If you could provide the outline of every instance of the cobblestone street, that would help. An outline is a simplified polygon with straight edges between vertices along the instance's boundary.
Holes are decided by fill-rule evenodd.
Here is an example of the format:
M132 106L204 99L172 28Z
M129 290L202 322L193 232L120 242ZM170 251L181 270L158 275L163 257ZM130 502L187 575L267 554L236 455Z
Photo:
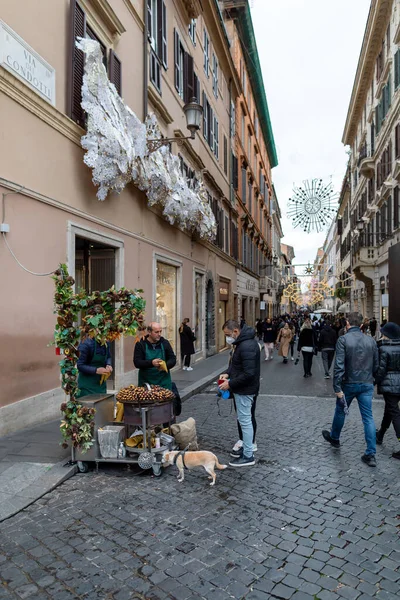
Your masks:
M169 467L160 479L115 468L76 476L22 512L0 525L0 599L6 599L59 600L86 599L173 598L177 600L245 598L251 600L273 598L300 600L367 600L374 597L384 600L396 600L400 590L400 530L399 463L389 456L397 445L392 430L377 454L378 468L371 469L359 460L364 450L363 432L356 402L353 406L342 436L342 449L334 450L321 438L321 429L330 425L334 403L332 399L305 397L260 395L258 403L258 461L253 469L217 471L217 485L211 488L203 468L187 473L183 484L177 482L175 468ZM220 401L220 415L212 390L185 402L182 418L194 415L202 447L216 452L221 462L227 463L230 449L237 437L234 415L228 402ZM374 404L375 419L381 419L383 403L378 399ZM280 366L265 365L277 372ZM268 379L263 368L264 383Z

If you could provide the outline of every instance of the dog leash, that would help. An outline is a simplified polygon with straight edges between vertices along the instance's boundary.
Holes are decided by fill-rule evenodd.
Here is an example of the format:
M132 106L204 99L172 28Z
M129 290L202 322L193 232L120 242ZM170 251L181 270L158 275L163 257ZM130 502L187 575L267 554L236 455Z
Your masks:
M182 458L182 463L185 470L188 470L187 466L186 468L184 457L186 453L190 446L190 442L183 451L182 449L179 453L176 454L174 459L173 463L175 466L180 455Z

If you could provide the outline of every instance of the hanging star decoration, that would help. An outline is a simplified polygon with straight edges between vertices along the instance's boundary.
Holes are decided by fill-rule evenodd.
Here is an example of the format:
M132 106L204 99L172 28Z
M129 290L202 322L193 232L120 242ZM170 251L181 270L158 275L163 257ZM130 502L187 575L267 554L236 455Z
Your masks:
M312 264L308 263L304 270L304 275L307 276L312 276L314 273L314 268L310 265Z
M333 205L337 201L338 195L334 190L332 182L324 184L322 179L314 179L310 181L304 181L302 187L293 187L293 197L289 198L288 205L288 217L291 218L294 227L301 227L307 234L313 231L320 232L329 225L337 209Z

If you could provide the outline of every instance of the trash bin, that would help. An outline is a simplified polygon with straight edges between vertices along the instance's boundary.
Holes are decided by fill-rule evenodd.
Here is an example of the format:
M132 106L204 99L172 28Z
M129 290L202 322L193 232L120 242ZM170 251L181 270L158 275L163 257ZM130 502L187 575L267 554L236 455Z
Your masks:
M98 438L100 453L103 458L118 458L118 448L120 443L124 442L125 432L125 426L116 426L108 425L98 430Z

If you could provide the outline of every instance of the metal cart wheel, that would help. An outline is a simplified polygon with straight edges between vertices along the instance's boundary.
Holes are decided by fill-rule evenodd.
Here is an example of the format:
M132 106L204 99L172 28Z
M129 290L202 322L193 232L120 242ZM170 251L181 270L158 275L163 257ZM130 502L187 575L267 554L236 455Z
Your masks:
M163 470L162 464L157 462L155 463L154 463L152 467L153 473L155 477L159 477L162 476Z
M80 473L87 473L89 470L89 463L85 461L78 461L77 463L78 469Z

